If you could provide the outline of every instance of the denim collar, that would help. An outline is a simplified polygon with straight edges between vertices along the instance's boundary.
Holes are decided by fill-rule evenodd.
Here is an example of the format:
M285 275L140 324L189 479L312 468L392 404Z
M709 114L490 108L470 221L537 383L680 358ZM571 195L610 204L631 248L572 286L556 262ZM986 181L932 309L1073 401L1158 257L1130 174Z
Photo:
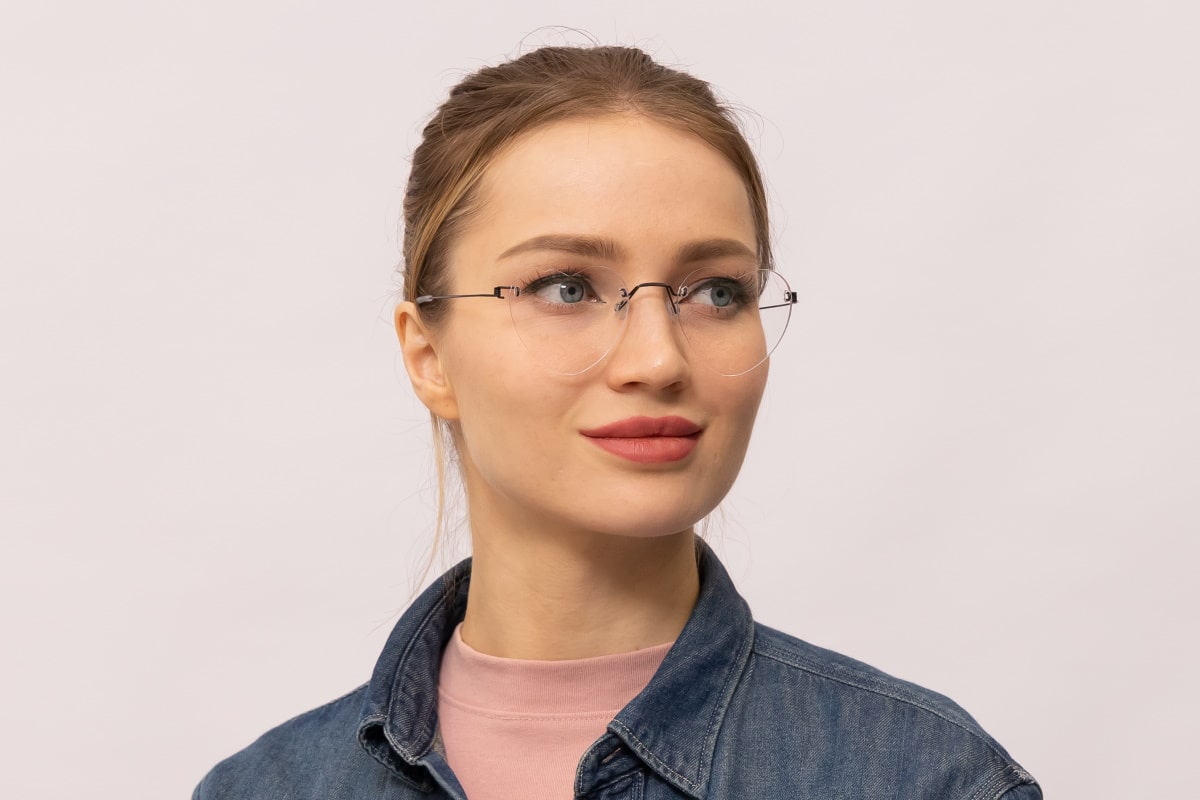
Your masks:
M728 574L708 545L697 539L700 593L691 617L648 685L609 723L609 733L582 755L577 776L577 791L607 780L617 771L628 770L627 759L614 758L623 748L663 779L692 797L703 798L707 793L716 742L729 702L750 655L755 630L748 606L735 589ZM437 734L437 687L442 651L465 611L472 562L468 558L454 567L427 589L401 617L385 645L366 691L357 737L365 750L400 777L418 788L429 792L435 786L429 771L444 763Z

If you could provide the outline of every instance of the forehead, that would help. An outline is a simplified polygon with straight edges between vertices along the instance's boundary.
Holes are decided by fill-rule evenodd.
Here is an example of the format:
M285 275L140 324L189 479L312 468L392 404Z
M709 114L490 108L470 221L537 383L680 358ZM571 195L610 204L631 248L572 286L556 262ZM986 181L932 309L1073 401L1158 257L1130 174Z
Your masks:
M548 236L592 236L615 242L620 258L636 261L667 260L696 240L729 239L744 242L752 253L755 249L755 229L749 199L739 172L721 153L696 136L639 115L621 114L556 122L520 136L494 160L481 182L476 213L458 243L455 269L494 264L499 255L528 240Z

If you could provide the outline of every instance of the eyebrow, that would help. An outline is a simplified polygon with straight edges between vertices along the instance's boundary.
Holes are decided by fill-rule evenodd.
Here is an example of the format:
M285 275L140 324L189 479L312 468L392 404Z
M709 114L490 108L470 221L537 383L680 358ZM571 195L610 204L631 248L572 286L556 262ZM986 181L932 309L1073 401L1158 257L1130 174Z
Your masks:
M506 250L499 256L500 260L531 251L557 251L585 257L611 261L621 258L624 250L612 240L599 236L580 235L548 234L531 238ZM675 259L678 263L685 264L726 257L740 257L757 260L757 253L736 239L722 238L712 238L688 243L680 248Z
M727 257L742 257L754 260L758 258L757 253L738 240L725 238L714 238L685 244L680 250L677 257L678 262L685 264Z
M612 240L601 237L584 235L566 235L553 234L534 237L505 250L498 258L502 260L523 253L534 251L552 251L563 252L586 257L607 260L616 260L621 254L621 250Z

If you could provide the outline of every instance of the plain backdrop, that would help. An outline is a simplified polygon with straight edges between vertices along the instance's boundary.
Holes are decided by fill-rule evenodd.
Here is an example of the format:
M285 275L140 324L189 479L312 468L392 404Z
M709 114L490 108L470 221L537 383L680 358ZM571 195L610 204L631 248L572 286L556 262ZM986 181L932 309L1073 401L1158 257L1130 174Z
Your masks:
M391 626L417 589L432 530L434 499L427 415L410 395L390 325L407 159L430 112L464 73L546 43L585 41L557 25L584 29L601 42L637 45L714 83L745 115L771 189L779 265L801 295L790 331L776 358L747 465L710 536L760 620L950 695L971 711L1056 798L1160 798L1194 796L1197 592L1200 213L1200 14L1190 2L609 2L7 2L0 14L0 620L3 628L0 797L184 798L207 769L275 724L363 683Z

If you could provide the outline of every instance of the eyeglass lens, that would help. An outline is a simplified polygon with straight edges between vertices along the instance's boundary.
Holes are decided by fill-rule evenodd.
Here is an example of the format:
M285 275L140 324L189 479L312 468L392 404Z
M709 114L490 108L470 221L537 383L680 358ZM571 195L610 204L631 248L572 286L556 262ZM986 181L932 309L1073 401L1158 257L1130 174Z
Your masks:
M781 340L790 319L792 303L790 288L783 277L772 270L746 270L732 273L706 268L691 273L671 290L656 284L642 284L632 290L638 298L647 293L659 293L679 324L695 361L725 376L742 375L764 362ZM627 317L639 303L633 301L619 274L607 267L591 267L583 270L548 275L525 287L509 301L514 328L527 350L550 370L565 374L578 374L597 364L615 347L622 334Z

